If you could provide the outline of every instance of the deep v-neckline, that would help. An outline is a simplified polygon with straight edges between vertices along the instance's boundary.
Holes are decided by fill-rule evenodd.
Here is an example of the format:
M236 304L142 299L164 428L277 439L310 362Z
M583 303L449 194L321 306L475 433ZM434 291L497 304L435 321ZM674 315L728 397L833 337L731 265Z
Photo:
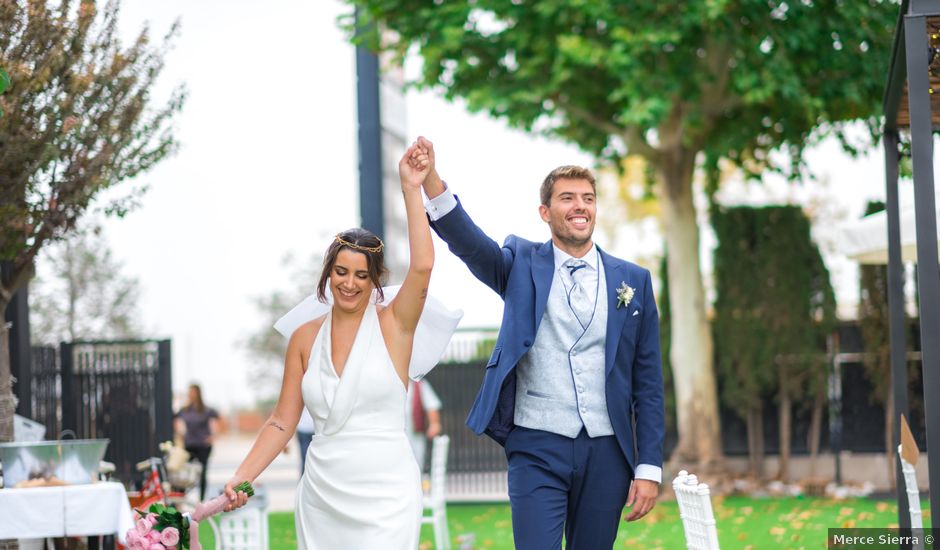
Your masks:
M357 401L361 376L372 349L377 320L372 318L375 314L367 310L359 325L351 348L340 375L332 362L332 312L326 320L328 332L314 344L320 357L319 376L319 383L322 396L329 411L323 426L323 434L328 435L335 433L345 424Z
M327 335L327 352L326 357L331 372L337 379L341 379L346 370L351 355L360 331L368 311L364 311L354 331L353 335L342 369L338 369L333 358L333 353L335 349L333 338L335 331L335 325L333 317L333 310L331 309L330 314L330 329Z

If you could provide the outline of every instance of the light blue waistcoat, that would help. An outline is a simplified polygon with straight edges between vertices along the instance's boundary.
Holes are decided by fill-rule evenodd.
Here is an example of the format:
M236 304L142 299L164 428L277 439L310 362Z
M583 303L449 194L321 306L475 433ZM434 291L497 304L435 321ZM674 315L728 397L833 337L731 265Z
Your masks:
M577 436L583 426L591 438L614 434L607 410L605 363L605 341L607 321L607 293L603 262L598 261L598 286L593 317L586 330L582 328L567 301L565 286L558 269L554 273L546 308L531 349L525 354L516 367L517 380L514 419L516 425L550 432L573 438Z

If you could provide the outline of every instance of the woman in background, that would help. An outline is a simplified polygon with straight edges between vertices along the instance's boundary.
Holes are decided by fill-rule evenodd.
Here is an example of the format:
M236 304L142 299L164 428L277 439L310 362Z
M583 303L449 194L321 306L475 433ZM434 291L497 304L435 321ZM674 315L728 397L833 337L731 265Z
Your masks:
M190 460L199 462L202 466L202 471L200 481L200 501L205 500L207 480L208 460L211 453L214 437L218 432L218 413L213 409L205 406L202 398L201 389L198 384L192 383L188 391L188 403L175 415L174 422L175 433L183 436L185 449L190 455Z

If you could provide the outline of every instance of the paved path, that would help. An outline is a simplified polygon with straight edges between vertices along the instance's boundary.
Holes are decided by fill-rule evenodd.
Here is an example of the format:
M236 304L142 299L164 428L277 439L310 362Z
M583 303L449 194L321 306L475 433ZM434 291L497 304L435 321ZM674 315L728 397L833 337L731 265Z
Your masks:
M267 499L269 511L293 511L297 485L300 476L299 457L299 450L296 438L291 441L288 453L281 453L259 477L256 484L263 486ZM210 494L220 491L222 486L226 483L249 451L253 442L254 435L224 434L215 442L210 460L208 478Z

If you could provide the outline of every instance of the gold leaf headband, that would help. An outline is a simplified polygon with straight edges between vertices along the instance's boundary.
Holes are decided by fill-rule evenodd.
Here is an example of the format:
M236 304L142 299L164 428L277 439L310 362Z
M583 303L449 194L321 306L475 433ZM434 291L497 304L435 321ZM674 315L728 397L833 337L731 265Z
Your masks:
M337 234L335 237L335 241L340 243L340 244L356 250L372 253L377 253L383 250L384 244L381 240L376 237L379 241L379 245L374 247L368 247L347 241L341 237L341 234Z

